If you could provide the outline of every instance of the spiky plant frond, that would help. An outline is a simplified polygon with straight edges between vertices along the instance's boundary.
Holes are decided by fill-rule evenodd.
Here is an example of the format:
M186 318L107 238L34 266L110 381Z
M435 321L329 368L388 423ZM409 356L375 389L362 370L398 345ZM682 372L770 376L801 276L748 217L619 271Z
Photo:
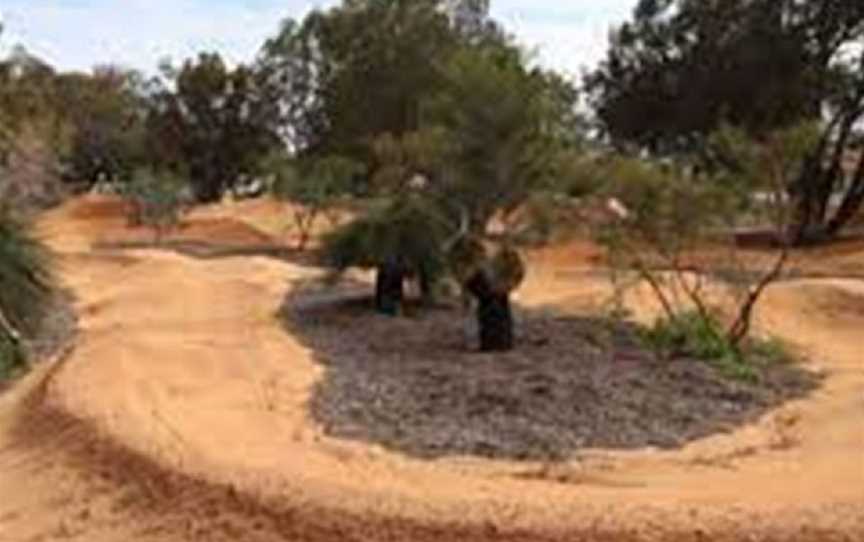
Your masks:
M352 267L373 268L388 262L396 261L414 270L422 270L430 275L441 276L446 266L441 248L446 232L445 223L438 217L434 215L435 211L418 198L401 198L368 213L363 217L348 224L326 236L322 242L325 265L337 271L343 271Z
M37 332L50 302L53 281L49 254L43 245L29 233L26 224L14 218L7 212L0 211L0 377L23 362L23 355L20 348L20 339L31 336Z

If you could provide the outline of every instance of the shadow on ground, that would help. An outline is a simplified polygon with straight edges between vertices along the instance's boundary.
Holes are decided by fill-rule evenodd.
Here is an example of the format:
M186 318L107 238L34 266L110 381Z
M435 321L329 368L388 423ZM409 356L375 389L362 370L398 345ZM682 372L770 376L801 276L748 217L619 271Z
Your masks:
M672 449L712 434L726 432L751 422L787 401L808 395L818 386L821 378L792 363L761 367L759 383L733 381L708 364L694 360L659 361L638 346L632 326L584 316L559 314L554 311L518 309L518 348L512 353L490 355L473 352L472 317L451 304L424 309L402 318L389 318L373 314L368 285L344 284L336 288L300 288L288 297L280 313L289 331L312 350L327 372L310 400L313 416L329 436L372 443L415 457L430 458L465 455L514 460L566 460L585 448L632 449L650 446Z
M231 244L191 240L167 240L159 242L136 241L126 242L100 242L93 245L94 250L111 252L129 250L159 250L168 251L193 258L205 260L240 257L264 257L301 266L317 266L320 259L315 251L301 251L278 244L261 244L257 245L243 244Z

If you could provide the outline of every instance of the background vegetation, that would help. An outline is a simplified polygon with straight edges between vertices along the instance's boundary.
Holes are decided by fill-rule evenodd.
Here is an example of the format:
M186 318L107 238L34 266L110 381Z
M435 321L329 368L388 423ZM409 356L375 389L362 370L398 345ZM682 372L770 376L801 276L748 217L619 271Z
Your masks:
M0 64L0 197L7 210L0 217L0 308L4 313L3 348L10 351L18 331L29 332L39 312L25 314L51 282L41 250L12 215L56 202L59 194L103 187L121 193L133 203L133 221L153 226L158 238L177 221L186 205L212 203L230 193L260 193L269 186L277 197L293 202L299 249L306 249L318 218L349 200L359 202L350 218L322 241L322 261L339 273L354 266L377 271L377 309L398 314L405 280L416 277L428 299L442 280L452 278L475 303L483 350L511 349L514 335L510 295L526 275L521 246L546 240L556 227L584 221L606 246L620 275L634 274L652 285L671 325L690 309L701 317L696 334L709 327L736 352L749 334L752 310L765 287L781 275L789 250L796 245L830 240L848 228L864 202L864 158L861 122L864 106L864 4L842 0L732 0L725 2L638 0L630 20L613 30L606 59L579 82L538 66L499 22L490 18L488 0L346 0L335 7L313 11L301 20L286 20L250 63L231 65L215 52L204 52L177 65L165 64L155 78L110 65L85 73L63 73L18 47ZM735 254L741 227L769 231L777 256L762 268L700 265L693 254L706 244ZM733 314L719 314L703 296L705 282L722 283L737 302ZM671 280L689 303L677 308L664 289Z

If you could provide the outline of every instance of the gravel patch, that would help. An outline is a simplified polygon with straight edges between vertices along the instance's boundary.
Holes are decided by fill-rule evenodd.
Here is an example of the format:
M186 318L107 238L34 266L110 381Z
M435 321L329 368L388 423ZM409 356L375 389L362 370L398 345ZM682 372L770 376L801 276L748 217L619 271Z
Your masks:
M410 318L387 318L373 314L369 299L320 292L288 299L282 313L290 332L311 347L327 370L310 403L313 416L329 436L372 443L416 457L472 456L517 460L564 460L585 448L630 449L652 446L667 449L752 422L786 401L804 396L817 387L819 378L794 364L777 364L761 368L759 383L733 381L708 364L694 360L659 361L638 346L632 327L586 317L520 310L518 314L518 344L515 352L489 355L472 352L468 315L455 308L444 306L417 312Z

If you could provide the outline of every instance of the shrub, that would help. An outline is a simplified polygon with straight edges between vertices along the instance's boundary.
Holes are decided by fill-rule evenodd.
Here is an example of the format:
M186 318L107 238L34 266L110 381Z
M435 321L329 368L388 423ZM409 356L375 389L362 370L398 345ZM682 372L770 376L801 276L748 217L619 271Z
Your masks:
M316 223L322 215L328 218L333 225L336 221L328 212L350 192L354 179L365 171L361 164L340 156L330 156L318 159L292 160L282 155L271 155L265 162L264 168L273 178L273 193L278 199L293 203L292 209L293 221L298 234L298 250L304 251L312 236Z
M141 225L153 228L157 244L169 230L178 226L184 209L191 201L191 195L184 194L184 184L181 179L169 173L163 172L154 172L147 170L138 170L128 185L124 187L124 196L131 204L131 213L129 217L131 225Z
M0 381L7 379L14 375L16 371L20 370L23 366L25 362L23 351L18 343L4 334L0 334Z
M791 361L795 358L786 345L777 339L769 338L749 337L743 344L735 344L730 340L723 327L716 319L702 317L697 311L686 311L677 314L672 318L661 318L649 327L641 329L640 338L644 344L662 359L689 358L709 363L729 378L746 381L757 381L760 377L759 368L778 363Z
M664 318L657 320L653 326L644 330L642 336L646 343L656 352L664 358L672 358L682 356L692 356L700 359L714 360L736 355L735 348L729 343L721 326L714 320L710 318L704 318L694 310L676 314L670 318Z
M371 269L395 261L415 272L429 273L431 277L442 276L446 265L441 249L445 233L443 222L429 206L417 199L409 197L394 201L372 210L364 216L339 228L324 237L322 245L325 263L335 271L343 271L351 267Z
M13 217L7 212L0 210L0 378L7 376L11 371L24 363L23 340L34 335L38 330L46 311L51 296L52 280L49 257L46 249L35 239L29 233L26 225Z
M649 287L662 307L666 329L659 329L655 339L677 341L692 339L709 350L709 358L729 347L740 352L749 340L755 308L767 288L782 277L790 255L788 235L791 213L786 191L804 154L814 145L813 129L805 124L775 133L760 141L752 140L733 128L725 128L712 137L705 150L726 167L708 166L701 160L694 158L665 162L616 157L609 161L607 197L623 205L624 210L619 218L602 222L595 230L597 241L606 248L616 287L625 288L644 284ZM761 251L744 251L738 241L739 229L745 222L763 228L774 242L774 248Z

